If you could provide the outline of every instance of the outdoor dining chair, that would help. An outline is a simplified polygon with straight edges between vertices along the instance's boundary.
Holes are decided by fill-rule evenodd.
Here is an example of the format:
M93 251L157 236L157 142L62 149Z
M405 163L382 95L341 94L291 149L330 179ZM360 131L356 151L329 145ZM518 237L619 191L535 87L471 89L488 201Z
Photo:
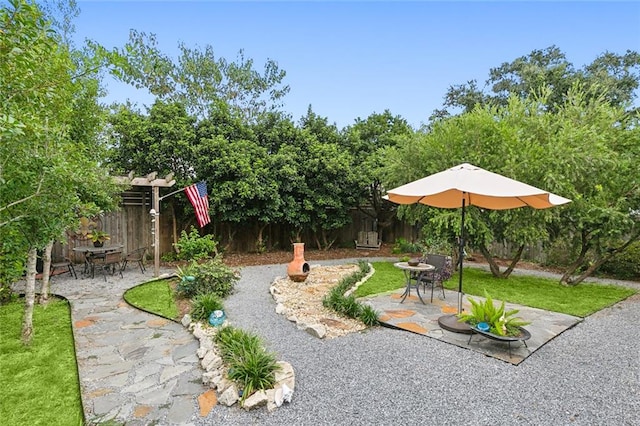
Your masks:
M50 276L53 276L56 271L62 271L62 273L70 273L73 277L77 279L77 276L74 265L69 258L65 258L63 262L52 262L50 265Z
M121 278L123 277L121 264L122 260L122 251L112 251L104 254L104 256L98 257L93 259L91 263L92 270L91 271L91 277L94 278L96 268L100 268L106 282L106 274L109 270L112 276L117 270Z
M446 298L444 290L443 282L450 278L452 276L453 270L452 257L438 254L428 254L419 261L435 266L434 270L421 273L418 278L418 282L423 284L424 291L426 291L427 286L431 286L431 302L433 302L433 295L435 287L439 287L442 291L443 298Z
M146 247L142 247L128 253L124 258L122 265L122 272L126 269L128 262L136 262L140 268L143 274L146 270L144 263L145 257L147 249Z

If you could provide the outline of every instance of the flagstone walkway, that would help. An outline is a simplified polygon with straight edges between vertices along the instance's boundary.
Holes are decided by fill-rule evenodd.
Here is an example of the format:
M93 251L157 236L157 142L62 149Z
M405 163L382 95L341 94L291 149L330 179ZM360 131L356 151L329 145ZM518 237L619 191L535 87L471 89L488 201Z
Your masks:
M196 353L199 343L182 325L131 307L123 299L124 292L134 286L152 279L152 274L148 269L145 275L132 266L124 272L124 279L118 275L108 276L106 282L102 276L74 279L57 275L52 282L52 292L64 296L70 302L84 413L87 424L96 424L109 420L124 422L128 425L169 424L190 424L201 415L206 415L215 403L215 392L202 384L202 373ZM165 274L173 271L163 270Z

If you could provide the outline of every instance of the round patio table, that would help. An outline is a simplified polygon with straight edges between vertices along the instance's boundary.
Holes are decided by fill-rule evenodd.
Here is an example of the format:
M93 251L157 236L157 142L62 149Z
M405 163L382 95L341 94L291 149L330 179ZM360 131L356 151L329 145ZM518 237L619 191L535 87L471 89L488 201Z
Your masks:
M408 262L398 262L394 263L394 267L401 269L404 272L406 281L406 289L402 295L402 299L400 303L403 303L406 297L410 295L411 286L415 286L418 297L423 304L425 303L420 294L419 289L420 277L423 273L431 271L436 268L432 265L424 263L419 263L418 265L414 266L409 265ZM415 281L415 284L412 282Z

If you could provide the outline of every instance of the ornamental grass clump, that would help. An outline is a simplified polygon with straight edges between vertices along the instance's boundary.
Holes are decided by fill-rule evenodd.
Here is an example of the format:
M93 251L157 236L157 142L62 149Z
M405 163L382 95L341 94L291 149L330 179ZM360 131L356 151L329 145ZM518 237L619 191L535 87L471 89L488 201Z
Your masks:
M196 321L207 321L212 312L219 310L224 310L222 300L216 294L210 293L202 294L195 296L192 302L191 315L192 319Z
M515 316L520 311L516 309L505 311L505 303L503 300L497 308L493 303L492 298L485 291L485 301L481 302L470 297L468 299L472 306L471 312L461 312L458 316L460 322L465 322L470 325L475 327L481 323L485 323L489 325L489 332L499 336L517 336L521 333L520 328L531 323Z
M239 384L242 391L242 399L245 399L258 390L266 390L272 388L275 383L275 373L279 368L274 354L267 352L258 336L231 326L223 327L215 336L214 340L220 351L223 360L228 369L228 377Z
M370 271L370 266L368 262L361 260L358 263L360 270L349 276L344 278L337 286L333 288L329 294L322 299L323 306L336 312L341 315L359 320L368 326L378 325L378 313L370 306L359 303L353 295L348 296L344 296L345 292L355 285L359 281Z

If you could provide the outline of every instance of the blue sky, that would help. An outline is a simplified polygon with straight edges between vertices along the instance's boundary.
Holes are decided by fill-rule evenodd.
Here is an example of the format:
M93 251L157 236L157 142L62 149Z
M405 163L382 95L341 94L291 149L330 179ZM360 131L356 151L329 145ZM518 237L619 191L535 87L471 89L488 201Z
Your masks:
M420 1L406 2L376 1L338 2L308 1L304 2L196 1L188 2L168 1L156 2L111 1L103 2L78 0L81 13L76 22L76 40L92 39L109 48L125 44L131 28L156 34L161 50L176 58L179 41L191 47L211 45L217 55L233 60L241 48L260 70L268 57L288 73L284 81L292 87L283 107L297 122L311 104L315 113L342 127L352 124L355 119L388 109L395 115L400 115L415 127L426 121L433 110L440 107L448 87L475 79L482 85L488 76L489 69L539 49L557 45L577 69L591 62L605 50L623 55L628 49L640 51L640 2L540 2ZM131 100L141 105L152 103L151 97L128 86L110 83L106 102Z

